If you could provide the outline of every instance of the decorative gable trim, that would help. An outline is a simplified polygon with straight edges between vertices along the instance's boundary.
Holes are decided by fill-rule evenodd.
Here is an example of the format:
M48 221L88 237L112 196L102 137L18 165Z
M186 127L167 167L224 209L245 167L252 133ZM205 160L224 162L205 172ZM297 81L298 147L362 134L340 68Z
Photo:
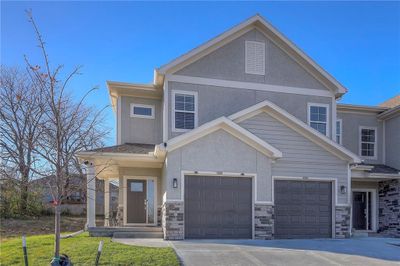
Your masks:
M167 142L167 146L166 150L171 151L175 150L192 142L216 131L221 129L232 135L248 145L254 148L265 155L273 159L277 159L282 157L282 152L277 149L243 128L233 122L225 117L221 117L210 122L206 123L199 127L187 133L181 135L177 137L171 139Z
M266 100L248 108L229 116L229 118L236 123L239 123L247 119L264 112L268 113L272 117L305 137L343 160L349 161L351 163L361 163L361 159L355 154L330 139L316 130L315 130L289 113L273 103Z

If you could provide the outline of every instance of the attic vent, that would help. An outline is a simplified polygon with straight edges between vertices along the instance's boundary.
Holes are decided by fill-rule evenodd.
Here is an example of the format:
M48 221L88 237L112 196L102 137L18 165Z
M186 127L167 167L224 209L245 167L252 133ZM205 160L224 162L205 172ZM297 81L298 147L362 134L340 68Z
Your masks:
M246 41L245 44L245 72L249 74L265 75L265 43L261 42L250 41Z

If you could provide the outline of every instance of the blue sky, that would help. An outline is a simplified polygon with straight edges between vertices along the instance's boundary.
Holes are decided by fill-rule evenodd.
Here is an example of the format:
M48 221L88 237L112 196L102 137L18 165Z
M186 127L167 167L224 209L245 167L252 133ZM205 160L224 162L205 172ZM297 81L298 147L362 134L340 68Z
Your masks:
M400 2L209 2L111 2L95 1L81 2L77 1L65 2L13 2L1 1L1 65L23 65L23 54L28 55L32 62L41 64L40 55L31 25L27 21L24 10L31 8L35 18L46 41L52 65L63 64L66 70L70 70L77 65L83 65L82 74L71 83L69 89L77 98L95 86L99 86L99 90L88 99L88 103L101 108L109 104L105 81L110 80L143 83L151 82L153 77L153 69L164 64L255 14L259 13L350 90L341 101L346 103L376 105L393 96L400 93ZM107 124L110 128L114 128L115 120L112 110L108 108L106 112ZM108 144L114 144L115 131L109 138Z

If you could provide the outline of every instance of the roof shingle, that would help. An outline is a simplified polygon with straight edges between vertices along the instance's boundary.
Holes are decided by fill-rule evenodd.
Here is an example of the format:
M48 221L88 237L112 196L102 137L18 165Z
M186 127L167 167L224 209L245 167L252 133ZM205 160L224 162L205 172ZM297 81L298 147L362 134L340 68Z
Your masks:
M126 143L124 144L111 146L99 148L87 151L88 152L94 152L115 153L123 153L142 154L147 154L154 151L155 145L156 144L152 144L132 143Z

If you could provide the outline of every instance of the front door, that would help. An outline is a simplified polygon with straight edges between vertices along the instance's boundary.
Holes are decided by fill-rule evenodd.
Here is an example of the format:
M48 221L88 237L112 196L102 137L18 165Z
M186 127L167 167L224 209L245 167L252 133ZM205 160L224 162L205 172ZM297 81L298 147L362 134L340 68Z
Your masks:
M353 191L353 208L352 206L353 212L353 228L356 230L372 230L372 220L373 214L372 216L373 199L372 192L366 191Z
M133 179L131 180L127 180L127 223L146 223L146 210L147 188L147 184L146 180L139 180Z

